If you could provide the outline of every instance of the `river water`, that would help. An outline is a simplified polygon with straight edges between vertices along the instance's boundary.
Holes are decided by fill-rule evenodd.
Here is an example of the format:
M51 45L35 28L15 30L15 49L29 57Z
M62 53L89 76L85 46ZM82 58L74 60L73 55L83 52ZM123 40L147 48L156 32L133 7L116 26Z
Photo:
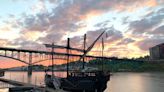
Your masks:
M151 72L149 73L113 73L111 77L111 79L107 84L107 89L103 92L164 92L164 72ZM27 77L27 73L25 72L6 72L4 78L10 79L23 82L27 82L30 83L44 86L44 77L45 73L43 72L33 72L33 74L31 78ZM65 77L66 75L66 73L64 72L57 72L54 74L61 77ZM2 86L1 84L0 86Z

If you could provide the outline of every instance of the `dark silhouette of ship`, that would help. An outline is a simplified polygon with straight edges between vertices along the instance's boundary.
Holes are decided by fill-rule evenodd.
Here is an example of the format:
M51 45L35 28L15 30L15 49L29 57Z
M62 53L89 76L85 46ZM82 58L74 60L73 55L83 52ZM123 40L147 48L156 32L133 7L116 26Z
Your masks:
M0 69L0 77L3 77L5 75L5 71L2 69Z
M85 70L84 63L84 59L83 59L86 55L92 48L97 41L102 36L105 31L98 36L98 37L91 45L87 50L85 50L85 46L86 34L84 37L84 54L80 57L79 62L82 58L83 60L83 69L82 69L78 71L69 71L69 49L71 49L69 43L69 37L67 43L67 47L61 46L56 46L53 44L46 44L45 43L46 47L51 47L52 49L52 75L46 73L45 78L45 82L46 86L56 89L62 89L67 91L76 92L102 92L106 89L107 85L107 83L110 79L110 72L108 71L99 70L95 70L89 71L90 70ZM67 77L65 78L58 77L54 75L53 66L54 62L53 57L53 52L55 47L67 48L67 56L68 54L67 63Z

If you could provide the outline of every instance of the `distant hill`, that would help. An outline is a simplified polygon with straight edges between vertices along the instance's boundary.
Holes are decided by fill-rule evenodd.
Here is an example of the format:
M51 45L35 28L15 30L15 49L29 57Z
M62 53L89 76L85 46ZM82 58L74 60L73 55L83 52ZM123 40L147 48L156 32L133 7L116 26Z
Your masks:
M5 70L12 71L27 71L28 70L28 66L24 66L20 67L8 68ZM46 67L47 68L48 67L41 65L33 65L32 67L33 71L44 71Z

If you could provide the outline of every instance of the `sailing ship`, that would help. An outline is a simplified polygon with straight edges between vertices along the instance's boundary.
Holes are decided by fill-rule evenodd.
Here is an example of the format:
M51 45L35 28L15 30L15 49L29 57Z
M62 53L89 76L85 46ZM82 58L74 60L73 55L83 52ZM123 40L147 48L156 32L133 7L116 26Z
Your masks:
M106 89L107 85L107 83L110 79L110 72L101 70L95 70L89 71L85 70L84 63L85 63L84 58L86 55L92 48L97 41L98 41L105 31L98 36L98 37L91 45L86 51L85 48L86 34L84 37L84 54L80 57L79 62L82 58L83 60L83 69L79 71L69 71L69 49L71 49L78 50L78 49L70 47L69 39L68 37L67 43L67 47L61 46L56 46L53 44L46 44L45 43L46 47L51 47L52 49L52 75L51 75L47 73L45 75L45 82L46 86L51 87L55 89L62 89L67 91L76 92L102 92ZM53 71L54 59L53 61L54 57L53 56L54 48L57 48L55 47L62 48L67 48L67 53L68 57L67 58L67 77L65 78L63 78L55 76Z

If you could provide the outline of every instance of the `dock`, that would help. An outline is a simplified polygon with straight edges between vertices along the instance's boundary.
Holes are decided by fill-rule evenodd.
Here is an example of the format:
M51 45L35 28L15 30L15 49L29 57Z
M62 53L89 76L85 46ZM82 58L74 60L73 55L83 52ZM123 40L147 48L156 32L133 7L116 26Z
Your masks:
M40 86L27 83L16 81L3 78L0 78L0 81L6 83L16 86L17 87L9 88L11 92L21 92L25 90L35 89L40 91L36 91L38 92L66 92L66 91L59 89L60 90L55 90L51 88L47 87Z
M22 82L11 80L3 78L0 78L0 81L3 82L16 86L23 86L32 87L36 87L38 86L34 85Z

